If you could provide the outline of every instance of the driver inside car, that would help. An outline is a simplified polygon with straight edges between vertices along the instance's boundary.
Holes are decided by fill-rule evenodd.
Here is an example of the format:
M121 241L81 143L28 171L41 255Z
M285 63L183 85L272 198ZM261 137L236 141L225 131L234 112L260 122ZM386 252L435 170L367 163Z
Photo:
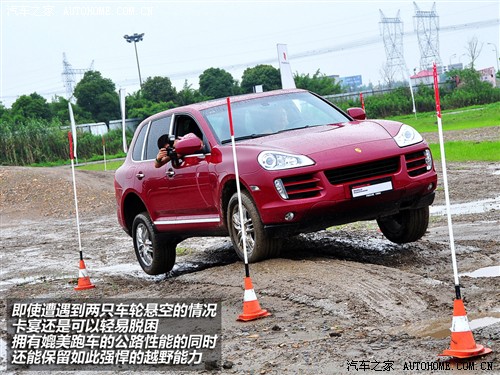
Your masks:
M173 146L170 145L171 142L168 134L163 134L165 135L160 136L158 140L158 145L159 151L155 160L155 168L159 168L169 162L172 158L173 153L175 152L175 148L177 140L173 141Z
M158 140L158 145L159 151L155 160L155 168L159 168L167 163L171 160L178 161L177 155L175 149L178 141L185 139L196 138L200 143L200 150L203 146L203 141L196 136L194 133L189 133L185 135L176 139L172 142L170 138L167 134L160 136ZM173 147L169 145L172 143Z

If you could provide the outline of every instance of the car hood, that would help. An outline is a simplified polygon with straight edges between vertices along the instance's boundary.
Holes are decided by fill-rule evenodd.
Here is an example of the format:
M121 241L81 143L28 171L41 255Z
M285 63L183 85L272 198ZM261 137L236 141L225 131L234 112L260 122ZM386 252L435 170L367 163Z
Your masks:
M390 140L397 147L392 137L386 129L381 123L373 121L358 121L340 124L319 126L301 129L293 130L241 142L250 145L258 145L262 148L273 150L278 150L307 155L315 154L333 149L356 145L360 145L366 142L373 142L386 140Z

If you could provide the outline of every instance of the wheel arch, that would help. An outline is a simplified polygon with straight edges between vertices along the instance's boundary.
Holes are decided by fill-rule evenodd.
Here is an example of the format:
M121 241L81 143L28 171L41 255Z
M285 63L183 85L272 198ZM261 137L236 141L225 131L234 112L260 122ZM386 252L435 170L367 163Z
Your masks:
M145 211L148 211L146 206L139 196L133 193L129 193L125 198L122 205L122 209L124 221L129 235L132 235L132 227L134 219L137 215Z
M221 211L224 225L227 229L227 211L231 197L237 192L236 179L232 178L225 181L221 193ZM247 192L252 200L254 200L252 195L250 191L246 186L240 179L240 186L241 192Z

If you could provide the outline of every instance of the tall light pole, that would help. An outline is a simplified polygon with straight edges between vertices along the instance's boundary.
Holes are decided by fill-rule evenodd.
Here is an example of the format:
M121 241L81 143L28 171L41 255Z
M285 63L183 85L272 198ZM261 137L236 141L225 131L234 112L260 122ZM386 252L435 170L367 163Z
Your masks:
M141 90L142 88L142 82L140 69L138 55L137 50L136 43L143 40L144 33L139 34L135 33L135 34L131 36L127 35L124 35L124 39L129 43L134 43L135 50L137 63L139 78L140 84Z
M487 43L488 45L492 45L494 47L496 63L497 65L497 71L499 71L500 70L499 67L499 58L497 48L495 44L493 43Z
M451 61L453 57L454 57L458 56L456 54L452 54L449 59L449 66L453 65L452 64L452 61Z

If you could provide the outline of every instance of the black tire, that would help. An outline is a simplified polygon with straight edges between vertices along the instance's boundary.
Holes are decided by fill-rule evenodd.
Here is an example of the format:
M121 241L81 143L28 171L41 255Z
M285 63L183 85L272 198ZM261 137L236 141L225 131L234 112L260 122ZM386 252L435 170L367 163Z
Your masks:
M156 275L165 273L171 270L175 263L177 242L166 239L164 235L159 234L154 228L151 220L147 212L142 212L134 218L132 229L132 234L135 252L140 265L145 272L150 275Z
M414 242L420 239L424 235L427 230L429 221L429 206L421 208L401 211L399 214L378 218L377 221L379 227L386 238L395 243L401 244L405 243Z
M247 192L242 192L241 197L245 224L247 255L249 264L262 260L279 256L282 245L281 239L270 238L265 232L257 209L253 201ZM231 198L228 205L227 214L227 224L230 236L235 250L240 259L244 260L243 238L241 229L237 194L235 193Z

